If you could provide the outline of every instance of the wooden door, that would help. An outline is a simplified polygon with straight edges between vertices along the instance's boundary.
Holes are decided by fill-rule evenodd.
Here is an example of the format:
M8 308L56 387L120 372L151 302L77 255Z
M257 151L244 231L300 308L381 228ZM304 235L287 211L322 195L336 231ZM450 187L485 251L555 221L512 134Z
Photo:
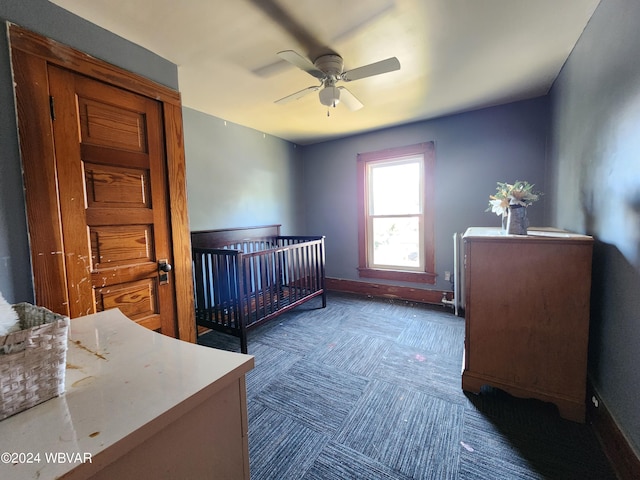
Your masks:
M172 264L167 197L166 171L161 106L156 101L51 65L48 69L49 89L51 97L53 134L60 203L60 215L66 265L69 313L72 318L116 307L130 318L149 328L171 336L176 334L175 297L170 269Z

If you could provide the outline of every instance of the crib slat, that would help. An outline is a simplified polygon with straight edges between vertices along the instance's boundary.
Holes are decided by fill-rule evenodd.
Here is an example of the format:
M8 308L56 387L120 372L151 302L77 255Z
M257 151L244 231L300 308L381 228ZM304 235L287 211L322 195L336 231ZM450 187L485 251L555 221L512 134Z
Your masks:
M297 270L296 274L297 278L297 297L300 298L304 295L304 246L296 248L297 256Z
M297 255L296 273L297 281L297 294L298 298L304 295L304 246L296 249Z
M259 316L262 317L266 316L268 311L266 286L267 288L265 274L266 266L264 261L266 256L262 255L254 257L259 270L256 273L256 277L258 284L256 290L256 311Z
M310 291L317 291L317 284L316 267L317 261L315 244L313 245L309 245L308 249L310 258L308 267L309 271Z
M193 266L192 271L194 284L195 304L196 312L196 316L198 316L199 308L205 303L204 296L204 283L199 273L202 271L202 260L201 256L193 250L192 255Z
M295 259L294 264L295 273L294 271L295 285L295 297L296 302L300 296L301 288L301 277L300 273L301 261L301 248L296 248L293 250Z
M289 287L290 285L289 294L291 302L295 302L297 299L297 254L298 250L294 249L289 250L290 258L290 272Z
M266 256L268 271L267 269L268 288L269 292L270 310L270 314L276 311L278 307L278 304L276 292L276 283L274 278L275 274L276 265L275 264L275 253L271 248Z
M302 250L303 258L303 264L304 286L303 295L308 295L312 291L311 287L310 278L310 258L309 251L310 247L309 245L305 245Z

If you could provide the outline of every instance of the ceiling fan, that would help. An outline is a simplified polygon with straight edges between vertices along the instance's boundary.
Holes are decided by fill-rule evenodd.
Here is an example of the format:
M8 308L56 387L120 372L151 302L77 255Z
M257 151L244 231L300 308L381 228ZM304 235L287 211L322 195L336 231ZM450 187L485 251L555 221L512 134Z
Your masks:
M305 71L320 81L320 85L312 86L277 100L275 103L282 104L299 99L312 92L320 91L319 96L321 104L330 107L334 107L341 101L350 111L356 111L364 106L346 87L335 85L341 81L348 82L401 69L397 58L393 57L347 71L343 71L344 66L342 57L336 54L320 55L313 63L303 56L292 50L278 52L278 56L297 67Z

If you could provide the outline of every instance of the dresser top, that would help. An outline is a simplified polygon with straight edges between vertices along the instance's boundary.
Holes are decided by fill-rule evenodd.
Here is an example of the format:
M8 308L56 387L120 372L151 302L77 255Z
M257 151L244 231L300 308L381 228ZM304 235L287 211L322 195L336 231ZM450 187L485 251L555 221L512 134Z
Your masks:
M511 235L503 233L502 229L494 227L469 227L464 234L463 238L511 239L516 239L524 241L547 240L552 240L567 239L581 241L593 241L591 236L569 232L564 230L548 227L529 227L527 231L527 235Z

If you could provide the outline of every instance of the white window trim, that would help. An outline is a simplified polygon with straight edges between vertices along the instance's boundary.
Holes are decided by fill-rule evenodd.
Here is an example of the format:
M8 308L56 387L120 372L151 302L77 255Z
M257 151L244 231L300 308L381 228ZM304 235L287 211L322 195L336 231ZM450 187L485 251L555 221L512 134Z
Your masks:
M425 270L424 246L424 237L425 187L424 176L425 162L424 155L412 155L402 158L393 158L367 162L366 169L366 218L367 240L367 252L368 266L373 269L394 270L403 270L420 272ZM371 213L373 197L372 196L372 172L374 168L382 166L400 165L415 162L419 163L419 193L420 199L419 212L412 214L394 214L376 215ZM373 223L376 218L418 218L419 246L418 256L419 260L419 265L414 267L410 266L381 264L374 263Z

